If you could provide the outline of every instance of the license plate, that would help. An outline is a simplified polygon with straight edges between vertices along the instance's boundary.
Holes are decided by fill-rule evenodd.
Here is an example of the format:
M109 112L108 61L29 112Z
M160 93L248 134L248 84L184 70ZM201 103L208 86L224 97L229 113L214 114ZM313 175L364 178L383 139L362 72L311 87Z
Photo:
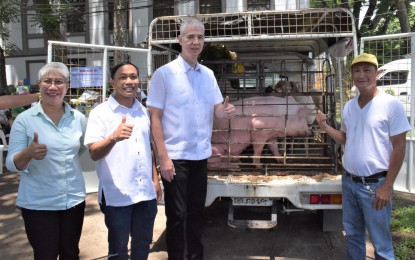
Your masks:
M255 198L239 197L236 197L232 198L232 205L243 206L272 206L273 201L271 199L267 198Z

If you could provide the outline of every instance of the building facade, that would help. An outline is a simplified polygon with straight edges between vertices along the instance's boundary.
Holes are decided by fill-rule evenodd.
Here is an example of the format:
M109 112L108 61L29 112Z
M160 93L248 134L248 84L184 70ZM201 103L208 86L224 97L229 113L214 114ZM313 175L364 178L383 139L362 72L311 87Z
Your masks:
M240 12L254 10L283 10L308 8L309 0L287 0L281 1L271 0L145 0L128 0L128 7L125 11L126 13L128 37L128 47L141 48L145 45L148 32L148 26L155 17L173 15L189 15L201 13ZM6 57L6 76L8 85L16 85L19 79L24 79L26 85L36 85L38 71L47 61L48 41L43 34L42 28L33 21L36 16L33 0L22 0L19 21L8 25L11 35L8 42L0 42L4 46L8 43L14 44L20 49L10 56ZM66 23L61 26L62 36L66 42L85 43L99 45L114 45L113 35L114 23L114 0L97 1L89 0L68 0L72 3L70 10L66 15ZM87 60L81 62L78 66L87 66Z

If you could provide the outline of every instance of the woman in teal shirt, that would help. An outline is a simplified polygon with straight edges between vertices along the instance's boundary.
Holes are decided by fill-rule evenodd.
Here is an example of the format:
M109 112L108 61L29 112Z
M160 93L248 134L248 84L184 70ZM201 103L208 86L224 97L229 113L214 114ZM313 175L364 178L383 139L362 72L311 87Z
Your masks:
M51 62L41 68L39 72L39 86L41 97L41 101L33 107L19 114L11 128L9 149L6 161L7 168L11 171L20 171L21 179L18 190L17 207L21 210L27 236L34 252L34 259L79 259L79 243L83 223L85 204L85 186L79 158L84 149L83 141L86 125L86 121L84 115L70 107L63 99L69 87L69 70L63 63Z

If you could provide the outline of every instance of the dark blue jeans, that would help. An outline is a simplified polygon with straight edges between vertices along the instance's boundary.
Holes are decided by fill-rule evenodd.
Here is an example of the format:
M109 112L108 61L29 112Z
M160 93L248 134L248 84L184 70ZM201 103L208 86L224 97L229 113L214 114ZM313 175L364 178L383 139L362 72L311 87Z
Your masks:
M152 242L154 223L157 212L157 203L156 199L141 202L127 206L116 207L112 206L106 206L104 195L100 207L105 216L105 223L108 229L109 259L128 259L128 245L130 234L131 236L131 260L146 260L148 257L150 246Z
M207 189L207 160L194 161L184 160L173 160L176 174L172 182L168 182L162 179L164 188L165 198L165 209L167 220L166 237L168 256L168 260L183 260L185 255L187 259L198 260L203 259L203 253L202 234L204 226L204 212ZM185 252L185 247L187 250L187 255Z

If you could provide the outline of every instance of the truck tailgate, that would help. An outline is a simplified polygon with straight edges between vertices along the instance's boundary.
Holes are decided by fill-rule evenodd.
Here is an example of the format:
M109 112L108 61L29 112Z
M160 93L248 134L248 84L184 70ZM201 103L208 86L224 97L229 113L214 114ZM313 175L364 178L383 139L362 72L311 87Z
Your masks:
M325 173L321 173L310 176L297 174L282 176L272 176L240 175L208 175L208 188L206 202L205 206L210 206L216 198L223 197L275 198L273 199L284 198L289 200L292 204L298 208L314 210L323 209L341 209L341 204L310 204L308 198L310 194L341 194L341 175L332 175Z

